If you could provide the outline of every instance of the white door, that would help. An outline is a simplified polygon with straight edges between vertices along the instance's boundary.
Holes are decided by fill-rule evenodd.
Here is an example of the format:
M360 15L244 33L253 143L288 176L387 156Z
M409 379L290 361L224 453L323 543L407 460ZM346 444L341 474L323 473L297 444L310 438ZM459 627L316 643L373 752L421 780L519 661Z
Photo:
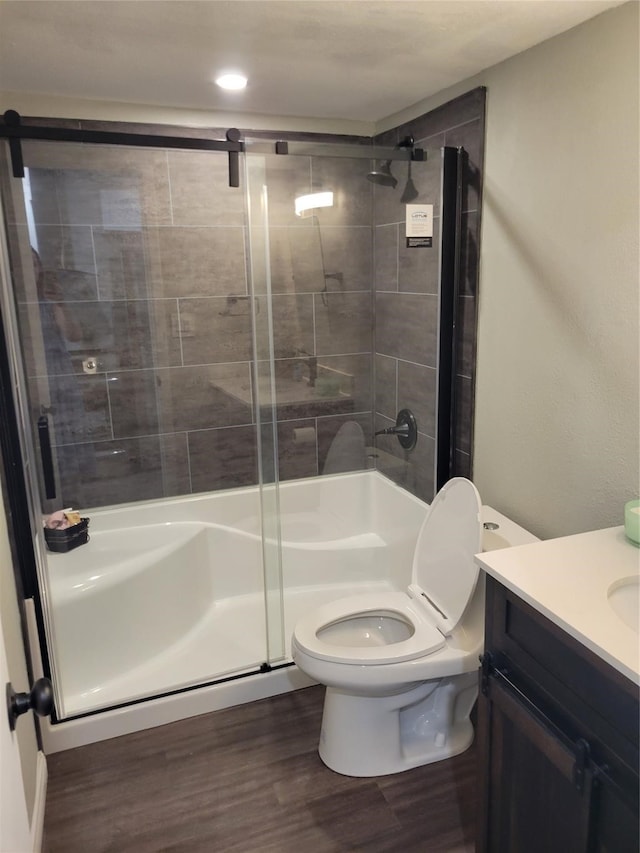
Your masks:
M5 696L6 685L9 680L7 659L2 628L0 623L0 840L0 853L30 853L32 844L18 744L15 732L10 731Z

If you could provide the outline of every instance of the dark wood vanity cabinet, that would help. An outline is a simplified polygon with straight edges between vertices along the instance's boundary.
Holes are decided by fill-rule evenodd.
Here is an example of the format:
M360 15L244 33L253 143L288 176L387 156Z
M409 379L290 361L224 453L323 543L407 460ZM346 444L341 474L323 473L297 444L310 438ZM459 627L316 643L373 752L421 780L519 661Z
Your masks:
M638 775L639 741L638 687L492 578L487 578L485 649L482 662L477 729L480 777L477 853L639 853Z

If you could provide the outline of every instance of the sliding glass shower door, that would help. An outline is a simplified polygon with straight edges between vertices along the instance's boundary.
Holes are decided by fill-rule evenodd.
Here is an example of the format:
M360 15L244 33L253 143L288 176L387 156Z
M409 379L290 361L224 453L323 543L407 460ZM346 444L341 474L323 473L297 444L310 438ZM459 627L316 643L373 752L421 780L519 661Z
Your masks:
M59 719L256 669L283 657L279 577L279 540L274 450L275 427L265 398L270 384L269 329L263 298L265 261L248 253L246 186L230 187L227 155L220 152L50 141L22 141L24 179L13 177L10 157L3 162L3 206L13 293L5 295L3 315L18 360L16 406L24 427L23 450L32 500L39 589ZM90 519L88 543L62 554L46 550L40 525L43 516L71 507ZM232 489L221 514L208 500ZM237 559L251 563L250 571L238 572ZM221 628L236 622L237 635Z
M12 290L3 293L2 314L15 376L15 404L31 506L38 579L27 592L38 598L59 719L288 664L292 628L303 611L339 594L319 577L305 577L297 556L333 532L319 529L312 496L300 507L287 483L374 468L428 502L440 477L450 476L455 287L444 285L444 270L455 267L457 206L447 197L459 191L452 148L430 153L362 144L278 143L249 139L234 151L206 150L205 140L146 137L79 143L60 128L61 140L21 139L24 178L7 146L0 176ZM41 517L71 507L89 519L89 542L60 554L46 549ZM407 452L389 432L399 408L413 408L418 424L418 444Z

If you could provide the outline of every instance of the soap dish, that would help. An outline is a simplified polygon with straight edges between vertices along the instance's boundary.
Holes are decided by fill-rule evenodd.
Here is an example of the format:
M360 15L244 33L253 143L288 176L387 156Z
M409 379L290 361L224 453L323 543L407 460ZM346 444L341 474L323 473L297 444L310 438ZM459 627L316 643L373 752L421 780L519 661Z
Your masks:
M636 499L625 503L625 516L624 523L625 533L628 539L638 545L640 545L640 500Z

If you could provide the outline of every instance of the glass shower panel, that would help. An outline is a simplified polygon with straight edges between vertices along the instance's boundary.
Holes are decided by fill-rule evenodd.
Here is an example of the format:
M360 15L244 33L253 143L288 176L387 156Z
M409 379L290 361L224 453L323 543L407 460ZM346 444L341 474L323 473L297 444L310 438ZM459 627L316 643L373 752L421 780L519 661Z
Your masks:
M260 471L275 471L272 446L261 438L269 432L252 396L259 296L253 301L247 279L245 188L229 188L226 155L209 152L53 142L22 142L26 176L20 183L3 165L4 209L30 419L37 454L46 433L51 444L53 493L41 475L37 516L72 506L91 517L89 544L72 553L49 555L39 568L39 583L52 625L47 639L62 696L57 709L59 718L260 667L267 659L260 547L260 491L236 489L262 482ZM238 555L219 556L236 527L253 542L243 559L254 568L238 590L230 580ZM241 597L248 601L250 629L233 635L211 620L218 588L225 589L225 619L239 629L245 615L235 612ZM230 488L230 497L211 510L204 497ZM160 500L197 494L203 500L172 503ZM221 511L226 532L211 528ZM187 652L190 639L208 654ZM176 602L193 609L177 615Z
M48 414L60 502L95 507L257 483L255 452L231 454L224 434L210 431L236 426L235 447L253 445L251 401L228 394L230 387L250 387L252 344L245 268L243 191L228 188L225 155L63 143L25 143L23 149L28 176L25 180L25 223L10 225L10 242L22 246L18 263L25 266L24 246L31 245L36 279L29 285L29 270L16 276L17 298L34 415ZM244 302L244 311L229 310L236 299Z
M275 382L275 417L277 421L277 461L280 481L366 469L372 461L372 404L373 350L372 185L365 179L371 165L368 159L344 157L252 154L252 143L262 151L263 143L247 141L247 157L261 160L268 196L268 246L272 322L273 374Z
M253 277L261 292L256 292L258 343L258 409L270 412L262 432L263 442L273 445L277 463L271 488L266 475L262 490L268 492L273 512L267 516L268 501L263 501L266 522L265 543L274 542L273 557L265 561L271 648L284 639L282 654L290 659L289 641L296 622L310 608L350 591L349 577L333 583L326 574L311 572L303 555L313 552L314 544L333 561L324 543L343 535L344 520L326 504L320 477L366 469L371 454L373 406L372 395L372 188L366 177L371 165L369 159L265 153L265 144L258 140L247 140L249 200L257 215L249 217L252 263L257 258L267 266ZM290 481L300 481L289 490Z
M259 480L261 496L261 523L265 601L265 609L267 652L266 663L272 665L284 661L286 654L284 629L284 597L282 579L280 511L279 500L278 437L276 426L277 401L274 368L274 340L275 334L271 292L271 274L269 228L269 194L266 180L265 157L249 154L245 158L247 197L248 247L255 360L253 366L253 399L255 411Z

